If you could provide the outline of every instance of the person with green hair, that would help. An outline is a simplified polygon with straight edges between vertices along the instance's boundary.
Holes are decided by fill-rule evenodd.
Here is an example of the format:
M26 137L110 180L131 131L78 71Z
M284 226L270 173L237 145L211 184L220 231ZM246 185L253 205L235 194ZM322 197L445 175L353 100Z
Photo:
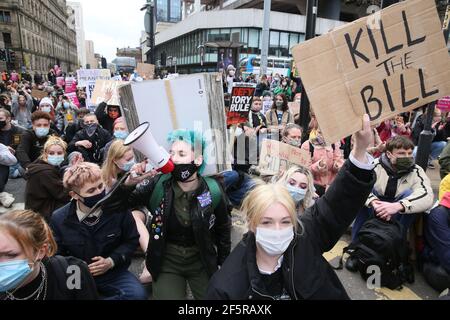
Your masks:
M152 216L149 226L150 238L146 255L146 265L153 279L152 289L154 298L160 300L181 300L186 298L187 282L195 299L204 298L210 277L221 265L230 252L231 244L231 218L225 194L219 183L213 178L201 176L206 164L205 153L206 144L201 133L190 130L180 130L172 131L168 136L171 159L176 167L171 174L157 175L135 186L135 179L131 174L120 193L130 209L146 206ZM138 165L133 169L138 175L145 170L142 165Z

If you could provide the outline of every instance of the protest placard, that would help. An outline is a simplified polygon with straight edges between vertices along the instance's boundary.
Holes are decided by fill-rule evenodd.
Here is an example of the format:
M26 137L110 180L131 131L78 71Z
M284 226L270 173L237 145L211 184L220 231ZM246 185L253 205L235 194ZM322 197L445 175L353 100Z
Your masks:
M226 117L224 105L222 82L215 81L217 74L213 73L199 73L188 75L182 75L171 80L155 81L131 82L119 88L120 99L127 126L130 131L134 129L142 122L148 122L153 136L158 143L166 150L170 150L170 145L167 141L168 134L175 129L188 129L201 132L206 142L204 157L206 164L205 171L201 174L208 175L231 169L230 159L228 157L226 127Z
M227 125L235 125L247 122L252 103L253 98L256 88L256 84L242 83L235 83L232 89L232 94L230 102L230 109L227 115Z
M56 83L59 87L64 88L65 84L65 78L63 77L57 77L56 79Z
M45 97L48 97L48 93L44 91L35 89L32 89L31 94L31 96L39 100L40 100Z
M446 96L441 99L438 100L436 106L438 108L443 112L450 112L450 96Z
M78 107L80 107L80 104L78 98L76 94L76 92L70 92L65 94L73 104L74 104Z
M151 64L143 63L138 63L136 69L139 75L145 80L153 80L155 71L155 65Z
M65 82L65 93L71 93L76 92L77 87L76 80L74 77L66 77Z
M375 125L400 113L409 111L450 94L450 60L434 0L410 0L396 4L374 14L345 25L326 34L293 47L293 55L305 89L326 141L334 142L359 130L362 126L362 115L368 113L371 123Z
M311 156L309 152L300 148L292 146L288 144L274 140L267 139L263 141L261 149L259 167L261 174L266 175L275 175L286 170L293 165L297 165L307 167L311 166Z
M93 94L91 98L92 103L96 105L100 104L100 103L104 102L104 97L108 89L112 90L113 92L113 96L119 96L118 89L121 86L128 83L129 82L124 81L106 80L97 80L95 83Z
M92 111L95 110L96 105L91 99L94 91L96 80L111 80L111 73L109 69L81 69L77 71L78 82L79 86L86 88L86 107Z

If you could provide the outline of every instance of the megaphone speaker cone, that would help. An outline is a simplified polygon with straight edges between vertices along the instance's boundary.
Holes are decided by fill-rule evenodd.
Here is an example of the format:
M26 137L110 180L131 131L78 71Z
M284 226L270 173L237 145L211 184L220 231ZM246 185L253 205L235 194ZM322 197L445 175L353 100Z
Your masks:
M150 126L148 122L144 122L131 132L125 140L124 143L125 146L128 146L132 144L137 140L144 135L149 128L149 126Z

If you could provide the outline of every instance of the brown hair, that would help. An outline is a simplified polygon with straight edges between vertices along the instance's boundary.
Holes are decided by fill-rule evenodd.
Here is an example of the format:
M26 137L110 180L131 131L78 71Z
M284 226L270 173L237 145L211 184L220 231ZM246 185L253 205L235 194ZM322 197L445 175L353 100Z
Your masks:
M404 136L399 135L390 139L386 144L386 150L390 152L391 152L395 149L406 149L404 150L414 149L414 145L412 141L408 138Z
M31 118L31 122L33 123L37 120L44 119L48 120L50 123L51 119L51 118L49 114L45 112L41 111L36 111L32 113Z
M55 255L57 250L57 245L53 236L51 229L42 216L30 210L17 210L15 211L11 211L0 216L0 230L4 230L16 240L19 244L29 260L33 260L35 253L41 249L46 244L49 246L46 254L49 257Z
M288 103L288 101L286 95L282 93L278 94L276 94L273 100L273 104L271 109L273 110L277 110L276 101L276 99L278 96L282 98L283 100L283 104L282 111L285 112L289 110Z
M262 101L260 97L256 96L254 96L252 102L252 103L256 101L262 102L260 101Z

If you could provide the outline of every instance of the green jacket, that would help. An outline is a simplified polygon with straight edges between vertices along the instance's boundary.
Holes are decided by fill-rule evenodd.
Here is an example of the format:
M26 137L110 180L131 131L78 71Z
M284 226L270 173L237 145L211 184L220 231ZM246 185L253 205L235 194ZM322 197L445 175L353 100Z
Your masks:
M447 176L446 175L450 173L450 145L448 142L446 146L443 150L440 156L439 155L440 175L441 179L443 179Z

